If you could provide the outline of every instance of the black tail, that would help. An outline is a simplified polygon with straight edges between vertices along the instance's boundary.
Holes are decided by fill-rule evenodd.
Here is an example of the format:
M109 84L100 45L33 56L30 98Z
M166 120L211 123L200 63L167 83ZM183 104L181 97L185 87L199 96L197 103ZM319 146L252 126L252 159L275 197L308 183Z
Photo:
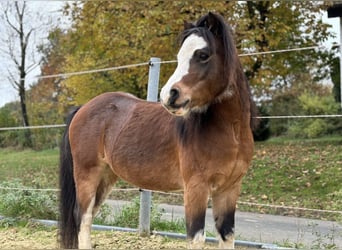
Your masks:
M78 109L77 109L68 116L67 122L67 126L63 136L60 148L60 173L59 177L60 189L60 210L59 225L60 241L61 247L65 249L78 248L78 235L80 224L80 214L78 208L78 203L76 197L76 191L74 178L73 171L73 159L72 157L69 139L69 126L72 120Z

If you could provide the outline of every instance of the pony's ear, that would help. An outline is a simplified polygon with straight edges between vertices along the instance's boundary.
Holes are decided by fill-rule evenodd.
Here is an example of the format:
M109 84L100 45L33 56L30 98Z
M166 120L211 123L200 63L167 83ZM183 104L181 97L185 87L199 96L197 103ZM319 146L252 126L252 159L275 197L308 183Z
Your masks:
M213 12L209 12L206 19L205 23L205 27L209 29L208 30L212 32L215 36L219 36L222 32L222 26L221 21L217 15L212 13Z
M184 30L190 29L195 27L195 25L184 20Z

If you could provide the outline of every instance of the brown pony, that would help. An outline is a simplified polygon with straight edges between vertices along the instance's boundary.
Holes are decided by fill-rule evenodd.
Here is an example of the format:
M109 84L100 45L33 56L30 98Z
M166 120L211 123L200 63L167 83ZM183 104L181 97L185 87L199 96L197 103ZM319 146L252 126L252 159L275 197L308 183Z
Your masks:
M187 236L190 241L190 247L197 247L204 242L205 213L209 196L212 197L213 212L219 239L219 248L234 248L234 218L236 203L239 196L242 178L246 173L253 155L253 138L251 128L251 119L254 107L233 40L231 31L221 16L210 13L200 18L195 24L186 24L182 36L181 47L177 56L178 66L161 92L161 104L148 102L124 93L107 93L97 96L72 114L66 130L61 148L60 179L61 194L60 201L60 234L61 246L65 248L91 248L90 235L92 220L114 184L119 178L144 189L168 191L183 189Z

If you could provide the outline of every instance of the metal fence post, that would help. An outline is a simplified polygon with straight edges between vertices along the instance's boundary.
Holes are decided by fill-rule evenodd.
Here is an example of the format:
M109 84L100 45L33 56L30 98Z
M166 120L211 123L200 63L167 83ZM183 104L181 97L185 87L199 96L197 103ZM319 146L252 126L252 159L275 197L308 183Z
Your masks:
M139 234L142 236L150 236L150 224L151 202L151 191L142 190L140 196L140 200L139 223ZM160 58L151 57L150 61L149 74L148 82L147 97L147 101L157 102L158 98L158 90L160 70ZM154 152L150 152L151 154Z
M342 110L342 14L339 18L340 20L340 98L341 112Z

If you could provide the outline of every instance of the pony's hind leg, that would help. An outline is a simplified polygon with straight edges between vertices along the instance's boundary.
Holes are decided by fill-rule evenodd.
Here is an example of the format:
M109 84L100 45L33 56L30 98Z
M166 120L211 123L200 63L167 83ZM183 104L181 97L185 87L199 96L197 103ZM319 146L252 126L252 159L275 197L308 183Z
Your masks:
M86 212L82 213L80 226L80 230L78 234L78 248L81 249L90 249L92 248L91 243L91 239L90 235L91 231L91 227L93 218L93 210L95 202L95 196L93 196L87 207Z
M78 247L81 249L91 249L91 239L90 235L92 222L95 215L106 196L110 190L110 188L114 183L116 181L116 177L113 173L109 174L104 171L104 166L97 166L79 171L76 167L75 169L75 178L77 193L77 198L79 206L80 219L81 219L79 232L78 235Z
M96 167L79 169L75 164L75 178L77 197L79 210L80 224L78 235L78 249L91 249L91 240L90 236L91 228L93 217L93 210L95 205L97 188L99 184L101 176L101 168L97 166Z
M108 166L106 166L104 171L102 175L102 178L98 186L96 196L95 205L93 211L93 216L97 216L96 215L100 209L101 206L111 191L114 185L118 178Z
M194 179L187 183L185 188L184 195L185 213L186 223L187 237L189 241L189 248L195 249L199 249L203 248L205 240L205 234L204 230L205 222L205 216L208 200L209 193L208 188L204 181Z
M234 235L235 217L235 213L236 203L238 196L239 192L239 188L232 189L230 188L223 191L217 191L212 194L213 210L213 214L217 231L218 231L219 241L219 249L234 249Z

